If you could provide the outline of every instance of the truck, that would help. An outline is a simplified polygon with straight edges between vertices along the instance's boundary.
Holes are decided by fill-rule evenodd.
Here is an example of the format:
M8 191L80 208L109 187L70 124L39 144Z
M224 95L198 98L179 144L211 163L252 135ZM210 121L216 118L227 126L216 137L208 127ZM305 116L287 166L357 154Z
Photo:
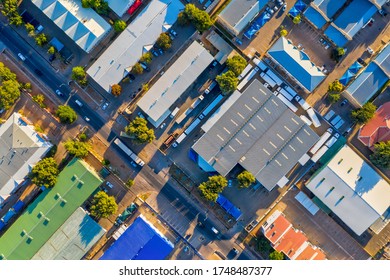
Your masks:
M214 79L211 84L206 88L204 92L206 95L210 93L215 87L217 84L217 83Z
M143 161L133 152L118 138L117 137L114 141L115 144L129 157L136 163L140 166L144 166L145 162Z
M311 106L305 101L306 100L297 95L296 97L295 95L295 99L305 111L309 109Z
M240 80L246 76L252 68L252 65L250 64L249 63L238 77L239 81Z
M176 116L179 111L179 107L177 107L171 112L170 117L170 118L174 118Z
M191 104L190 108L194 109L195 108L197 107L204 98L202 94L201 96L200 96Z
M313 123L314 127L316 127L316 128L321 126L321 123L313 108L310 108L307 110L306 111L308 114Z
M312 148L310 151L310 153L314 155L320 148L330 137L333 131L333 129L332 128L328 128L327 130L320 138Z
M281 94L278 94L277 97L288 107L294 112L297 112L298 108L291 103L286 97L285 99L285 96Z
M174 135L170 135L164 142L163 144L167 147L169 147L175 140L175 139Z
M201 120L211 112L223 98L223 95L221 94L219 94L215 100L214 98L214 101L209 104L201 114L199 117L200 120L201 118Z
M325 144L325 147L326 145L329 149L332 145L333 146L334 143L336 143L339 137L339 135L337 132L335 135L328 140Z
M176 148L178 145L179 144L185 139L187 135L184 133L180 135L177 139L172 145L172 147Z
M179 124L192 112L193 108L188 108L185 112L178 117L175 122L178 124Z
M304 115L300 115L301 120L305 122L309 127L312 123L305 115Z
M189 135L196 127L201 121L198 117L197 119L192 122L187 128L184 132L186 135Z
M325 153L329 148L326 146L324 146L316 152L312 157L311 159L313 162L317 162Z

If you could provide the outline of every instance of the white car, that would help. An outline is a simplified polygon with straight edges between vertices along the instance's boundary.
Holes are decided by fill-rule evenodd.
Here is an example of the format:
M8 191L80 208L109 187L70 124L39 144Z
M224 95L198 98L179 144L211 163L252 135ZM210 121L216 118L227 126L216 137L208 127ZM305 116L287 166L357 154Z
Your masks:
M367 49L368 53L372 55L374 52L372 48L368 47Z
M26 59L26 58L22 53L18 53L18 57L23 61L27 60Z
M102 109L102 110L106 110L109 104L108 102L107 102L103 104Z
M62 92L58 89L54 92L59 96L64 96Z
M91 120L86 116L84 117L85 121L89 122Z
M107 186L112 189L114 186L113 184L108 181L106 182L106 186Z

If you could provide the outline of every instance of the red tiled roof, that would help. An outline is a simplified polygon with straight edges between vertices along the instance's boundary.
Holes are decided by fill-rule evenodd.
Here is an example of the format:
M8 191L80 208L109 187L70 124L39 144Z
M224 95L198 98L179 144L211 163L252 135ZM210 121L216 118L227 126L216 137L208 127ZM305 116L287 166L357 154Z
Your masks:
M288 229L292 227L292 224L282 215L280 215L266 230L264 234L272 244L275 244L279 239Z
M360 129L358 138L362 143L370 148L376 143L390 140L390 102L387 102L378 108L376 112L374 117L366 124Z
M307 237L301 232L297 230L294 230L294 228L290 228L283 236L277 244L275 244L274 249L280 252L282 252L291 259L295 254L301 247L303 245L308 241Z
M294 258L297 260L325 260L326 258L325 254L318 248L310 246L307 246L299 255Z

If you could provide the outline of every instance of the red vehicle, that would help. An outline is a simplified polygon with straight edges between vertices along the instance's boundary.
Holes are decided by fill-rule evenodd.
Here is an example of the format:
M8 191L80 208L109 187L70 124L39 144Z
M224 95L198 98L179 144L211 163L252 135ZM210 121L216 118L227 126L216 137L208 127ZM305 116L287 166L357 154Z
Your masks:
M128 13L128 14L133 15L135 11L139 8L142 3L142 0L136 0L133 5L129 8Z

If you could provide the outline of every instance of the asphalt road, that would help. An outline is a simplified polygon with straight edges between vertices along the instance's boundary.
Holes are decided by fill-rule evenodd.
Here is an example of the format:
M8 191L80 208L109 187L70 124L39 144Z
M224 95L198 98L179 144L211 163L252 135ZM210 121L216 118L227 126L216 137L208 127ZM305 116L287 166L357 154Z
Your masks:
M65 103L72 91L72 95L68 103L80 116L90 118L89 125L98 131L103 127L105 123L97 113L86 104L84 102L82 107L78 106L74 101L78 98L77 94L73 94L72 90L68 85L68 81L56 73L50 64L37 52L21 37L15 32L13 30L10 26L0 22L0 37L2 42L7 46L7 50L11 52L18 59L18 53L22 53L26 57L25 61L20 60L21 64L29 70L30 70L33 75L38 78L50 89L51 88L53 95L58 88L64 95L62 98Z

